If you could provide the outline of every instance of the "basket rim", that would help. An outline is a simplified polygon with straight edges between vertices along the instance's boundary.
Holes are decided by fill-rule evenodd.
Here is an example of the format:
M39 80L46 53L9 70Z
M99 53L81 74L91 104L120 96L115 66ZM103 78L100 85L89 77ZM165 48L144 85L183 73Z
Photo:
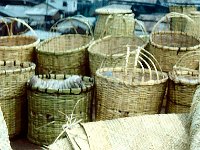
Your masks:
M31 38L36 40L36 41L30 44L17 46L0 46L0 49L7 50L13 50L22 49L26 49L30 48L35 47L39 44L40 40L40 39L34 36L20 35L15 35L11 36L4 36L0 37L0 42L1 40L1 39L12 38L21 38L19 37L27 38Z
M0 75L12 74L21 73L28 72L34 70L35 70L36 66L33 62L24 62L20 63L22 62L10 61L0 61L0 66L6 66L8 64L13 64L13 66L16 66L17 65L22 67L17 69L10 68L12 69L8 69L0 70ZM24 64L28 64L28 67L23 68Z
M107 36L106 36L100 39L94 41L89 45L88 50L89 54L93 54L102 56L107 57L105 56L110 56L110 55L103 53L96 53L96 51L99 51L97 50L94 51L92 48L96 45L103 42L104 41L108 39L117 38L128 38L126 39L130 38L131 39L136 38L142 42L143 42L145 43L141 45L143 46L139 46L144 48L148 43L147 43L140 38L136 36L134 37L135 36L131 37L116 36L118 37L114 36L111 36L109 35ZM115 56L119 56L119 54L113 54L112 56L114 57ZM130 46L132 46L131 44Z
M195 77L198 79L194 80L191 80L194 82L190 82L190 80L185 77L181 78L176 75L175 75L174 71L169 71L171 72L168 72L169 79L173 81L174 83L179 84L180 83L186 85L196 85L200 84L200 82L199 77ZM187 74L186 74L184 75L189 75ZM193 75L189 76L192 77L192 76Z
M85 49L89 47L89 46L93 41L92 36L85 35L79 34L64 34L66 35L61 35L54 37L48 39L41 42L36 48L37 53L42 54L46 54L57 55L61 55L70 53L74 53ZM43 47L43 45L48 43L57 38L72 36L72 35L74 36L78 35L82 37L91 37L90 41L86 44L82 46L81 47L68 49L67 51L63 52L64 51L60 52L55 52L57 51L53 52L45 51L40 47Z
M189 35L186 33L178 31L159 31L155 32L151 34L149 40L150 38L150 44L157 48L161 48L167 50L178 51L182 50L180 51L195 50L199 48L200 48L200 39L198 39L193 36ZM198 45L187 47L175 47L167 46L159 44L157 44L152 40L152 36L157 34L177 34L182 35L189 36L197 40L199 43Z
M123 69L123 67L117 67L113 68L109 67L104 67L106 68L101 68L96 71L96 76L107 80L108 81L116 83L125 84L123 85L138 86L153 85L159 84L167 82L168 78L168 77L167 73L158 71L159 76L160 75L162 74L164 77L163 79L157 80L150 80L146 82L132 82L131 84L125 81L119 80L115 78L111 78L103 75L99 72L103 70L105 71L106 70L113 70L114 68L114 71L122 71ZM138 71L141 68L137 68ZM155 71L153 70L151 71L155 73Z
M94 85L94 79L91 77L85 76L81 76L82 80L90 83L90 85L88 85L83 88L81 87L82 88L77 88L61 89L50 89L46 88L36 87L30 85L30 80L28 80L27 85L28 89L33 90L31 91L36 91L44 93L53 94L53 93L58 94L63 94L78 95L82 93L88 92L88 91L92 90L92 89ZM59 74L42 74L38 75L34 75L37 76L42 79L44 78L49 79L67 79L65 78L69 77L73 75Z

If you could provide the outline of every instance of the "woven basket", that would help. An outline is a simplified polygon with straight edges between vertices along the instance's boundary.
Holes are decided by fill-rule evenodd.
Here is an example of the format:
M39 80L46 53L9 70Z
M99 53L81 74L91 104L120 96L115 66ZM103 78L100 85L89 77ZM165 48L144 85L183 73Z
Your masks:
M191 11L196 11L197 9L198 8L194 5L171 5L173 6L169 6L169 11L171 12L175 12L185 14L187 15L190 14ZM186 26L187 22L187 19L183 18L184 17L180 17L178 18L172 18L171 23L171 29L174 31L185 31Z
M44 41L37 47L37 68L38 74L46 74L50 73L61 74L74 74L85 75L89 72L88 67L89 69L88 62L88 54L87 49L91 42L93 38L93 36L80 34L64 34L66 35L57 36ZM52 26L52 31L57 30L57 24L63 21L63 22L67 22L78 21L87 25L89 29L91 34L92 34L92 32L87 20L83 21L83 19L79 19L74 17L70 17L68 18L62 19ZM73 23L71 23L72 25L73 27Z
M86 87L84 88L59 89L56 90L52 89L48 89L37 87L32 87L28 86L28 115L29 113L28 120L28 138L30 141L39 145L43 145L52 143L60 133L62 130L62 126L68 118L65 116L69 115L74 118L78 119L82 119L83 122L87 122L91 120L91 104L92 96L93 82L92 78L87 77L83 77L83 81ZM40 75L39 77L45 80L55 79L62 80L68 78L68 76L62 75L56 75L50 74L52 75L44 76ZM72 122L75 120L71 120Z
M10 60L23 62L26 61L35 62L36 58L35 53L35 48L38 44L40 41L37 37L37 36L34 30L26 23L22 20L14 18L6 17L8 18L1 18L0 21L1 22L5 24L8 34L8 36L1 36L0 39L0 59L5 61L9 61ZM16 22L21 24L31 31L33 36L19 35L21 33L19 33L16 35L13 34L13 24L16 23ZM11 23L11 25L9 26L6 21L10 21Z
M111 67L101 68L96 71L95 81L96 93L96 120L100 120L113 119L115 118L131 116L143 114L152 114L159 113L161 108L162 102L164 96L168 78L167 74L157 70L158 65L153 64L156 61L152 55L142 48L138 48L135 53L134 63L134 67L133 67L131 59L129 63L129 53L127 48L126 63L124 67ZM143 57L144 57L151 62L149 65ZM147 69L142 66L146 65Z
M121 53L122 54L126 53L126 45L130 45L134 48L135 48L136 50L137 46L145 47L146 43L147 45L146 39L139 37L135 36L127 37L119 36L121 37L107 36L106 37L96 40L89 46L88 50L89 54L89 58L90 74L91 76L95 76L96 70L101 66L102 62L104 62L106 59L106 64L104 64L104 67L112 67L112 65L124 65L124 60L120 60L121 58L119 57ZM147 35L145 27L140 24L137 20L135 20L139 25L145 36L146 35Z
M192 21L188 16L181 14L175 13L172 13L168 14L155 24L155 25L150 36L149 52L155 56L161 66L162 70L166 72L171 71L173 67L177 61L181 56L189 51L195 51L199 49L200 47L200 41L196 38L187 34L187 33L176 31L156 31L159 25L163 20L167 20L174 17L181 17L179 16L186 18L191 21Z
M35 73L35 64L27 62L21 63L10 61L0 61L0 78L1 82L0 87L0 94L1 92L0 99L0 103L5 119L8 128L9 136L12 137L19 134L21 132L25 132L26 126L26 120L27 122L26 116L27 112L26 111L26 83L30 77L34 75Z
M169 83L167 97L167 101L166 112L169 113L185 113L190 111L191 104L192 102L192 98L198 84L199 86L200 82L199 78L200 74L199 70L200 51L195 51L197 52L189 52L183 55L178 61L171 72L169 74L169 79L170 77Z
M189 129L187 123L188 115L184 114L163 114L157 115L147 115L131 117L115 119L111 120L94 122L84 123L80 125L75 126L70 129L66 129L67 139L66 137L59 140L49 146L49 150L72 150L76 149L78 150L82 149L89 150L148 150L152 149L155 150L188 150L188 135Z
M97 39L101 38L108 35L117 36L127 36L129 37L133 35L133 33L135 26L134 15L131 10L131 9L124 8L123 6L110 5L105 7L96 9L96 11L95 11L98 16L94 31L94 38Z
M185 28L185 32L186 32L190 35L192 35L199 39L200 35L200 30L199 26L200 20L200 12L198 11L192 11L192 13L191 11L189 15L194 21L194 23L188 22L187 23Z

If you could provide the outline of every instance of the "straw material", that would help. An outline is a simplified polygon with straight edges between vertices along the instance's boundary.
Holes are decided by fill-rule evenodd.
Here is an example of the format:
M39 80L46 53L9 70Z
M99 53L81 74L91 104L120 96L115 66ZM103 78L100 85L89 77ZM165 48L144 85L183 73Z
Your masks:
M188 150L188 134L187 121L188 115L183 114L179 115L173 114L164 114L160 115L149 115L133 117L123 118L113 120L85 123L81 124L81 126L77 126L71 129L72 130L67 130L68 141L72 145L72 149L81 150L79 149L96 150L104 150L102 149L111 150L123 150L121 149L130 150L143 150L150 149L161 150L159 149L166 150ZM64 140L67 141L67 139Z
M177 12L179 13L188 14L186 15L190 14L191 11L196 11L197 9L198 8L194 5L171 5L173 6L169 6L169 11L172 12ZM181 17L179 18L172 18L171 25L171 29L174 31L185 31L187 22L187 19Z
M74 117L77 119L82 119L83 122L87 122L91 120L91 104L92 96L93 82L92 78L87 77L83 77L83 82L85 87L81 88L61 89L55 89L36 87L29 87L28 94L28 138L30 141L39 145L47 145L53 142L62 130L62 126L68 118L65 116L72 114L70 117ZM51 74L50 76L38 76L44 80L48 80L52 79L63 80L69 77L64 75L55 75Z
M184 17L191 21L191 20L188 16L181 14L173 13L169 13L171 14L168 14L159 21L158 21L154 27L150 36L149 52L155 56L161 66L162 70L166 72L171 71L173 66L174 66L177 61L181 56L189 51L195 51L199 49L200 47L200 41L196 38L187 34L187 33L176 31L156 31L157 28L161 22L167 19L180 16L180 17Z
M96 120L103 120L131 116L145 114L152 114L159 113L161 108L163 98L164 98L166 86L167 86L167 78L168 80L167 74L160 72L156 72L152 70L152 80L148 81L141 81L144 76L148 80L149 76L148 70L145 70L145 74L143 74L142 70L138 69L136 71L133 82L130 82L132 77L131 72L134 70L128 70L129 74L124 77L124 69L120 67L114 68L106 68L98 69L96 73L95 83L96 89L96 116ZM106 76L105 74L110 71L112 72L112 76ZM157 75L159 76L160 80L157 80Z
M167 103L166 112L169 113L180 113L189 112L192 101L193 95L196 89L197 85L199 85L200 84L199 75L200 77L199 67L200 55L200 51L196 51L192 52L189 52L185 54L178 60L176 64L173 68L173 71L169 72L169 79L167 98Z
M102 39L96 40L90 45L88 49L89 53L89 60L90 72L91 76L95 76L96 71L102 64L104 61L104 67L113 67L117 65L120 66L124 66L125 64L123 58L121 61L120 53L121 55L125 53L127 48L126 45L132 45L135 50L137 46L145 47L145 41L137 37L119 37L107 36Z
M192 11L192 13L191 11L189 15L194 21L194 23L188 22L187 23L185 28L185 32L186 32L190 35L192 35L196 37L197 38L199 38L200 36L200 30L199 26L200 20L200 12L198 11Z
M35 62L36 58L35 53L35 48L38 44L40 40L38 39L36 34L32 28L26 23L23 21L19 19L13 18L8 18L10 17L4 19L8 19L12 22L17 21L15 22L20 23L27 27L32 33L33 34L32 36L18 35L13 35L12 31L7 28L9 35L7 36L1 36L0 39L0 59L5 61L9 61L10 60L23 62L26 61ZM8 27L7 23L5 22L3 18L1 18L0 21L4 22L6 27ZM12 25L11 26L12 28Z
M8 134L8 130L6 124L6 122L5 122L3 114L1 110L1 106L0 109L0 144L1 142L0 147L0 149L3 150L12 150L12 148L11 148Z
M98 39L108 35L117 36L117 37L120 36L129 37L133 36L134 28L135 30L135 25L134 14L121 14L117 13L115 14L98 14L98 16L94 31L94 39Z
M67 31L71 31L71 27L73 29L76 34L67 34L54 37L44 41L37 47L37 68L38 74L47 74L51 73L56 74L70 74L85 75L89 73L88 54L87 49L90 44L93 40L93 33L91 28L89 24L85 18L80 16L80 20L78 17L69 17L60 20L53 25L50 30L53 32L60 31L58 30L63 30L61 25L60 29L58 25L60 23L72 23L65 29L65 33ZM88 27L88 30L86 30L86 35L78 33L77 28L71 21L75 21Z
M29 78L35 74L35 64L27 62L21 63L11 61L3 62L5 61L0 61L0 82L1 80L0 89L0 94L1 92L0 101L1 106L5 119L8 128L9 136L12 137L19 134L21 131L26 132L26 113L27 115L26 108L26 83Z

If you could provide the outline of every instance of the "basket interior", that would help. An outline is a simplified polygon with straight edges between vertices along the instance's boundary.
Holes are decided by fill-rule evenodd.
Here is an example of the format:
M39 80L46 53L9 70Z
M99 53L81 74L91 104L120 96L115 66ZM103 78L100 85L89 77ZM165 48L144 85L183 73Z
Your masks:
M92 45L89 50L92 53L94 53L102 55L112 55L122 53L126 53L127 51L127 49L125 45L129 45L134 46L135 49L138 46L142 46L144 45L144 41L136 37L118 37L108 37L110 38L106 38L102 40L101 40L95 44Z
M152 77L150 81L150 74L148 69L145 69L144 72L140 68L136 68L135 72L132 67L127 70L127 74L125 73L125 69L123 68L103 68L99 70L99 72L100 74L106 77L112 78L122 82L133 83L131 82L139 83L153 81L159 81L163 79L167 80L166 79L168 78L166 74L160 72L156 73L153 69L152 72ZM157 77L158 74L159 80Z
M194 37L184 34L180 33L170 32L157 32L152 35L152 42L154 42L156 44L169 47L186 47L186 48L188 47L192 47L200 44L199 40Z
M57 37L52 38L49 40L42 42L38 49L39 51L48 52L67 52L72 51L83 46L84 46L88 45L91 40L91 37L86 35L74 34L70 34L66 35L62 35Z
M26 36L16 35L18 36L14 35L16 36L8 36L0 37L0 46L23 46L32 44L37 41L36 37L32 36Z

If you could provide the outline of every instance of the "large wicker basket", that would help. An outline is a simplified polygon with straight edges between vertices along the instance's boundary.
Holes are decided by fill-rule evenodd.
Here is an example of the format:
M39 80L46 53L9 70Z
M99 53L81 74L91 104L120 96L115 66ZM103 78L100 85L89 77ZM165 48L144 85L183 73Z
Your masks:
M0 94L1 92L0 99L0 103L5 119L8 128L9 136L12 137L22 132L26 133L26 125L27 121L26 116L27 112L26 111L26 83L30 77L34 75L35 73L35 64L27 62L21 63L20 63L13 61L0 61L0 78L1 82L0 87Z
M133 14L131 9L128 9L128 8L121 5L109 5L102 8L98 8L95 12L96 12L98 16L97 21L95 27L94 34L94 38L96 39L103 38L103 37L108 35L117 36L132 36L132 34L134 30L135 23L134 18L134 14Z
M131 116L143 114L152 114L159 113L161 108L162 102L165 92L167 84L167 80L168 78L167 74L157 70L158 65L153 64L156 61L152 55L142 48L138 48L135 52L136 54L133 62L128 60L129 50L127 48L126 63L124 67L111 67L101 68L96 71L95 81L96 91L96 120L100 120L113 119L115 118ZM146 60L142 57L144 57L150 61L149 65ZM143 67L143 65L147 66L147 69Z
M198 8L194 5L173 5L169 6L169 11L172 12L182 13L188 15L189 15L191 11L196 11L197 9ZM185 31L187 22L187 19L182 17L178 17L180 18L172 18L171 23L171 29L174 31Z
M167 96L167 101L166 112L169 113L185 113L190 111L191 104L192 102L192 98L198 84L199 86L200 82L199 78L200 74L198 66L199 68L200 55L200 51L195 51L197 52L189 52L185 54L181 57L173 68L173 71L169 72L169 76L170 80L169 80Z
M93 35L91 36L90 37L89 33L85 35L81 34L66 34L59 36L54 37L44 41L37 47L37 68L38 74L46 74L50 73L61 74L74 74L85 75L89 72L88 67L89 69L88 62L88 54L87 49L93 39ZM92 32L90 26L87 21L87 20L80 19L76 17L69 17L58 21L57 23L53 25L51 30L54 31L59 30L59 28L57 28L57 24L61 22L70 22L77 21L83 23L87 25L91 34L92 34ZM71 23L74 29L76 30L72 23Z
M193 20L187 16L182 14L174 13L170 13L163 17L161 20L156 23L154 27L150 36L149 52L153 54L158 61L161 66L162 70L166 72L171 71L173 67L177 61L181 56L189 51L195 51L199 49L200 47L200 40L184 32L174 31L156 31L156 30L161 22L164 20L169 20L170 18L177 17L183 17L192 22Z
M103 63L106 59L106 64L104 64L104 67L112 67L112 64L119 65L117 66L122 65L124 66L124 60L120 60L121 58L119 57L121 53L123 55L125 52L126 54L126 45L130 45L134 48L135 48L136 50L137 46L146 47L144 46L148 43L144 39L134 35L135 36L126 37L122 36L118 37L112 36L107 36L101 39L96 40L89 46L88 50L89 54L89 58L90 74L91 76L95 76L96 70L102 65L102 61ZM145 36L146 35L147 35L145 27L140 24L137 20L135 20L139 25Z
M74 118L78 119L82 119L83 122L87 122L91 120L91 107L93 84L93 79L88 77L83 77L83 81L86 87L82 88L58 89L53 89L40 87L31 86L29 82L28 85L28 125L28 138L30 141L39 145L47 145L53 142L62 130L62 125L68 121L73 124ZM68 78L70 76L60 75L55 75L51 74L46 76L44 75L40 75L39 78L46 80L56 79L57 80L63 80Z
M5 18L1 18L0 21L2 24L3 27L4 25L6 30L7 28L8 35L6 36L1 36L0 39L0 59L5 61L10 60L14 60L22 62L26 61L35 62L36 58L35 53L35 47L38 45L39 41L40 41L35 32L29 25L22 20L14 18L7 17ZM17 32L17 34L13 33L14 28L13 30L15 24L22 24L24 27L32 32L32 35L27 36L25 35L19 35L21 34ZM11 22L9 26L7 22Z

